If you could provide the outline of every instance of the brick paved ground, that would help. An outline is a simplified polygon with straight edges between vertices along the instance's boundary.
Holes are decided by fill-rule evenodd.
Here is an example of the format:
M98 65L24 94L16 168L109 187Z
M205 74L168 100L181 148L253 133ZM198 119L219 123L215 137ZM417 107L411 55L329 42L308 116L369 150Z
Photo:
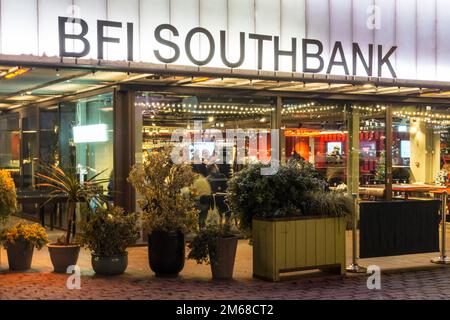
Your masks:
M430 259L438 255L435 253L359 260L362 266L378 265L383 273L381 279L381 290L377 291L368 290L366 283L368 276L364 274L340 276L336 276L315 272L310 272L283 278L279 284L252 279L252 250L247 241L241 240L238 247L233 281L211 281L210 266L198 265L193 261L188 260L178 279L165 279L155 278L148 265L146 247L129 248L129 266L125 275L116 277L97 277L91 269L90 253L82 249L78 263L82 271L81 290L67 290L66 285L68 275L60 275L52 273L51 263L47 250L35 251L33 261L33 269L25 273L9 273L5 249L0 249L0 299L167 299L313 299L450 299L450 266L441 266L430 263ZM347 262L351 263L351 234L347 233ZM447 247L450 248L450 229L448 225L447 240ZM51 239L56 239L59 232L49 232Z
M25 273L10 273L7 269L6 253L2 250L2 263L0 269L0 299L200 299L361 299L450 299L450 267L442 267L429 264L418 267L423 270L391 271L384 272L381 279L381 290L377 291L368 290L366 285L367 275L332 276L316 272L289 277L278 283L273 283L251 279L251 249L245 241L241 241L238 248L237 264L235 270L235 281L211 281L209 266L198 265L188 260L180 277L175 279L160 279L154 277L148 266L146 248L142 247L133 248L129 250L130 265L125 275L111 278L95 276L90 268L89 253L83 250L79 262L82 271L81 290L70 290L66 288L67 275L52 274L48 254L45 249L35 253L32 271ZM413 256L417 264L426 263L431 255L426 256L422 255ZM388 259L382 260L374 261L389 266ZM404 257L397 257L390 260L405 261L409 261Z

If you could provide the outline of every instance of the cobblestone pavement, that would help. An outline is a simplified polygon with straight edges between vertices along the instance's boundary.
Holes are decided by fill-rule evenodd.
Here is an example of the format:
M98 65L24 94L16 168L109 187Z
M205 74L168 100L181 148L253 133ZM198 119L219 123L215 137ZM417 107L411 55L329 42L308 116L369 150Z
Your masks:
M184 269L178 278L167 279L155 278L148 265L146 247L130 248L129 253L130 264L125 275L116 277L105 277L95 276L91 268L89 253L83 250L80 255L79 263L82 273L80 290L70 290L65 286L69 275L60 275L52 273L50 260L45 249L35 252L32 271L24 273L13 273L8 271L5 250L2 251L2 260L0 264L0 299L118 299L187 299L191 300L214 299L255 299L259 300L278 299L436 299L450 299L450 267L429 264L429 257L436 254L426 256L416 255L415 262L420 264L428 262L428 266L421 266L419 270L395 271L385 270L381 276L381 290L369 290L366 285L368 276L364 274L337 276L317 272L286 277L278 283L274 283L253 279L251 275L252 264L251 259L251 248L246 242L241 241L238 248L234 277L233 281L214 281L209 279L211 275L209 266L197 265L192 261L187 261ZM383 260L373 261L383 266ZM409 261L404 256L399 261Z
M366 276L332 276L295 280L287 280L277 283L273 283L261 281L226 281L222 282L181 278L173 279L157 279L152 276L142 277L123 276L111 278L82 276L80 290L68 290L65 285L67 276L48 273L35 273L2 275L0 281L0 299L7 299L103 299L107 300L116 299L180 299L199 300L206 299L210 300L247 299L265 300L276 299L337 299L341 300L368 299L450 299L450 268L440 268L426 271L413 271L398 273L390 273L382 275L381 290L367 290Z

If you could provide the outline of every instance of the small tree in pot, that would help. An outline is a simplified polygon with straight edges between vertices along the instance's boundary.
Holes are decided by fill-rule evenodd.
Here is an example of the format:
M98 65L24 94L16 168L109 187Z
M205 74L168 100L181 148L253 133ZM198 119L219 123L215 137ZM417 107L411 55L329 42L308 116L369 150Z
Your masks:
M5 229L0 232L0 241L6 250L7 250L8 260L10 270L19 271L24 271L30 269L31 266L34 248L40 249L48 242L48 238L45 229L38 224L27 224L24 222L19 222L13 226Z
M199 264L203 263L210 264L212 273L213 279L231 279L233 274L238 238L231 230L231 219L219 217L213 217L207 221L205 228L201 229L194 239L189 245L190 250L188 258L195 260Z
M65 171L57 166L49 166L42 163L39 168L42 173L37 173L35 176L45 182L37 184L37 188L44 188L50 190L48 202L52 201L56 198L61 196L67 198L67 207L66 211L67 225L67 229L64 235L55 243L49 244L48 247L52 263L54 267L54 271L58 273L65 273L68 267L76 264L78 259L80 248L79 244L72 242L74 230L76 207L77 203L84 202L89 203L93 201L100 205L106 200L99 192L102 184L108 182L108 179L97 179L106 171L103 171L88 179L84 183L80 182L74 170L69 170Z
M131 245L135 244L139 237L140 233L137 223L139 216L135 213L125 214L123 209L119 207L109 206L106 208L98 208L95 213L87 222L80 223L82 233L78 235L77 239L80 244L91 250L92 260L91 258L92 267L97 274L106 275L118 275L124 273L128 264L128 257L127 248Z
M134 166L128 178L142 198L138 201L143 212L142 217L144 229L149 232L148 240L149 262L151 268L157 276L175 276L183 269L185 260L185 234L195 231L198 226L198 211L195 206L194 193L191 187L197 176L192 170L191 166L187 164L175 164L171 158L171 148L167 147L160 151L150 153L142 165Z

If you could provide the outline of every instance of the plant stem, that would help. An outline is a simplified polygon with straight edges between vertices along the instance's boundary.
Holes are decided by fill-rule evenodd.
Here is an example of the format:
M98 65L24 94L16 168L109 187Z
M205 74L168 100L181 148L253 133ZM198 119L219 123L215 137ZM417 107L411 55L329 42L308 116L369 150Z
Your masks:
M72 231L73 224L73 220L75 212L76 205L74 202L70 201L68 203L67 213L68 221L66 237L65 242L67 245L70 244L71 235Z

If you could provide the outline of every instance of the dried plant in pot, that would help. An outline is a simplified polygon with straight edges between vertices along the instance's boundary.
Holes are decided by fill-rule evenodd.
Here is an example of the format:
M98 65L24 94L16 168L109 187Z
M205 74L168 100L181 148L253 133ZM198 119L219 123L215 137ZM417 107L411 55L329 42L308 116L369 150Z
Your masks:
M213 279L227 280L232 279L238 241L238 237L232 231L231 218L223 218L214 213L214 217L208 217L207 222L205 227L201 229L189 245L190 251L187 258L195 260L199 264L203 263L210 264Z
M58 197L65 197L67 206L66 213L67 225L67 229L64 235L55 243L47 244L55 273L65 273L68 267L77 263L80 249L80 245L72 241L74 235L75 217L77 203L83 202L90 203L94 202L100 206L107 200L100 191L102 184L108 183L108 179L98 179L106 170L102 171L83 182L79 181L74 169L63 170L62 168L55 166L51 166L44 164L40 164L39 168L40 172L35 175L42 183L37 184L37 187L49 191L49 198L46 203L54 200Z
M198 227L198 211L195 205L195 192L192 188L193 183L197 176L192 170L191 166L186 163L177 164L172 161L172 148L167 147L159 151L150 152L143 164L134 166L130 173L129 180L133 185L141 198L138 202L142 210L143 229L149 232L148 239L149 261L150 266L157 276L176 276L183 269L185 260L185 234L196 231Z
M48 238L45 229L38 224L28 224L22 221L10 227L3 229L0 233L0 242L7 251L8 261L10 270L17 271L24 271L31 268L33 253L35 247L39 250L46 244L48 243Z
M128 263L128 258L127 247L134 245L139 238L140 232L138 225L138 214L134 213L128 213L127 215L121 207L107 206L107 208L98 208L88 221L80 223L80 228L81 232L77 235L76 239L78 243L91 251L91 261L93 269L97 274L106 275L117 275L125 273Z

